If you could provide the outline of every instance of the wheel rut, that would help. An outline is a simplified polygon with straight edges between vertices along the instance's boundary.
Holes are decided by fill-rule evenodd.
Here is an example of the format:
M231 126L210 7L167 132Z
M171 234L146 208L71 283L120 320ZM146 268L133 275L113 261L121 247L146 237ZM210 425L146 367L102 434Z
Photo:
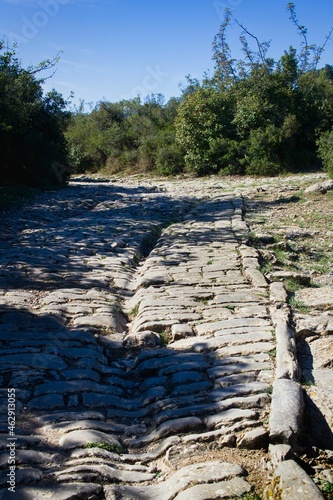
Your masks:
M218 189L198 194L163 184L124 182L93 184L76 182L64 191L52 194L50 201L43 195L21 211L8 213L4 223L11 231L4 232L0 280L2 285L0 315L2 410L6 408L7 388L15 389L16 401L15 456L15 491L19 498L92 499L205 499L238 497L254 488L246 470L235 458L230 462L225 458L236 450L255 449L265 462L269 439L268 423L275 366L275 325L269 287L259 270L255 251L246 245L247 227L242 218L242 199L234 193L221 194ZM1 422L1 498L8 498L7 415L4 410Z

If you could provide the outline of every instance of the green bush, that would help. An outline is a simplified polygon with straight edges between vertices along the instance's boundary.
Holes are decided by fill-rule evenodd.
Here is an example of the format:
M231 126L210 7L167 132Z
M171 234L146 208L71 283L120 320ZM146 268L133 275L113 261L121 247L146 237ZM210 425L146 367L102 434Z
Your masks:
M67 149L64 132L69 114L65 112L66 103L60 94L53 90L44 96L42 89L43 80L37 80L36 75L40 71L48 68L54 64L48 60L36 68L23 69L13 50L3 51L3 43L0 42L0 156L1 160L0 179L0 185L14 185L41 186L65 183L69 173L67 167Z
M333 178L333 128L331 131L327 131L321 134L321 135L317 142L318 154L322 161L325 169L327 171L331 178Z
M170 144L162 147L158 150L156 158L156 167L159 174L164 175L176 175L182 173L184 169L184 155L180 148L177 144Z

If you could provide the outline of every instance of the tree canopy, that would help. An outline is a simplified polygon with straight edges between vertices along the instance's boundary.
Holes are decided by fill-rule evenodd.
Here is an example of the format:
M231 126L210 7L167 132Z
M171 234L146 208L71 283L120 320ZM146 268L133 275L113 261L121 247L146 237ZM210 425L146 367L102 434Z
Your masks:
M67 149L64 133L69 114L65 109L67 103L55 89L43 96L42 83L46 80L38 77L41 71L53 69L59 58L44 61L36 67L22 68L20 61L16 57L15 48L5 50L3 41L0 43L0 185L7 185L22 184L30 186L38 186L60 184L64 183L66 179L66 173Z
M333 67L329 66L318 69L321 56L333 30L327 35L322 46L309 45L306 28L298 23L294 3L288 3L288 12L302 39L299 51L290 46L277 62L268 56L270 42L262 42L235 19L235 24L241 28L240 39L244 55L242 60L233 59L227 40L227 30L233 22L231 11L226 9L225 18L213 43L213 58L215 62L215 74L209 82L205 77L201 85L190 79L189 90L179 108L176 124L176 138L185 151L185 164L187 169L202 175L216 172L234 174L272 175L288 171L298 171L311 167L320 166L320 158L328 158L322 150L327 141L318 142L319 138L333 128ZM316 148L320 144L320 155Z

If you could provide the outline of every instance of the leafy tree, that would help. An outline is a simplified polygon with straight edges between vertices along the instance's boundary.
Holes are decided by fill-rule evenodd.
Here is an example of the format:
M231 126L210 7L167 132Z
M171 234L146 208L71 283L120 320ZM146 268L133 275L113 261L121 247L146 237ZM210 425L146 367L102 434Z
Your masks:
M319 67L321 56L332 34L331 30L320 47L309 43L307 30L298 20L294 3L288 2L287 9L290 19L300 36L301 41L298 50L291 45L276 62L269 56L270 42L262 41L245 26L233 17L230 9L225 9L225 18L213 42L213 57L215 68L213 76L205 74L202 81L187 75L187 87L182 89L182 97L165 103L162 94L152 94L142 102L140 98L114 103L101 101L88 114L81 110L73 114L66 133L72 166L79 172L105 169L112 173L123 171L152 171L165 175L181 173L184 169L198 175L217 173L229 175L234 174L272 175L321 165L320 156L327 165L326 150L330 144L329 133L333 127L333 66ZM227 31L235 26L241 29L239 37L243 53L243 59L233 59L227 37Z
M333 127L333 88L333 67L327 66L323 69L317 69L322 54L331 35L332 29L321 47L308 43L307 29L298 22L293 2L288 7L291 20L302 37L300 52L290 46L277 62L268 57L270 42L262 42L237 20L233 20L230 9L226 9L224 21L213 43L213 58L215 62L215 74L209 82L205 76L203 83L189 77L189 88L183 91L184 100L180 106L176 122L177 138L184 150L187 168L197 174L220 173L240 173L273 175L289 170L297 170L319 164L316 149L316 140L319 134ZM244 56L243 60L237 60L232 57L226 34L232 23L241 28L240 40Z
M212 88L203 88L189 95L180 105L176 122L176 128L177 140L180 145L185 151L185 161L187 169L194 172L199 175L205 175L211 173L217 173L222 169L229 166L230 151L233 147L232 141L235 137L233 123L232 125L234 103L231 95L228 91L220 92Z
M183 154L175 141L175 131L174 122L179 104L177 99L171 99L168 103L164 104L164 96L160 94L153 94L141 102L140 98L112 103L105 101L99 102L89 114L80 109L72 116L71 121L66 133L69 144L71 163L76 172L104 170L110 173L135 169L146 171L156 170L164 175L179 173L183 168Z
M66 165L66 142L64 138L64 131L68 116L65 110L67 104L59 93L54 90L43 96L42 84L46 79L38 79L36 75L43 70L53 68L59 58L44 61L36 67L22 68L20 61L16 57L15 48L4 50L4 45L1 41L0 46L0 155L1 159L0 184L5 185L23 184L31 186L39 186L47 184L64 183L68 174L62 165Z

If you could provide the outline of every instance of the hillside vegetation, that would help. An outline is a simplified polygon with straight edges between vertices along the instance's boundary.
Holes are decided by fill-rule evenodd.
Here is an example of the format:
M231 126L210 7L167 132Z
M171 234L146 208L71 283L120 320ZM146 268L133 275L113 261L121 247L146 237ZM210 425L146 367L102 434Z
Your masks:
M331 30L320 47L309 42L306 28L298 21L293 2L287 5L290 19L301 38L300 48L288 47L277 61L269 57L270 42L262 42L246 27L233 18L230 10L226 9L225 18L213 43L214 74L200 81L190 76L180 98L172 98L166 103L162 94L152 95L142 101L139 97L118 102L100 101L87 112L83 100L80 106L71 112L66 111L66 102L56 91L43 95L39 71L52 67L57 61L46 61L36 68L23 69L16 58L14 50L5 51L0 57L0 142L1 162L0 185L13 184L39 185L43 183L64 183L70 171L76 173L120 173L151 172L163 175L173 175L185 172L200 176L213 174L230 175L269 175L323 168L333 177L333 65L320 66L321 57L331 36ZM233 59L226 34L234 25L238 27L244 56L241 60Z

